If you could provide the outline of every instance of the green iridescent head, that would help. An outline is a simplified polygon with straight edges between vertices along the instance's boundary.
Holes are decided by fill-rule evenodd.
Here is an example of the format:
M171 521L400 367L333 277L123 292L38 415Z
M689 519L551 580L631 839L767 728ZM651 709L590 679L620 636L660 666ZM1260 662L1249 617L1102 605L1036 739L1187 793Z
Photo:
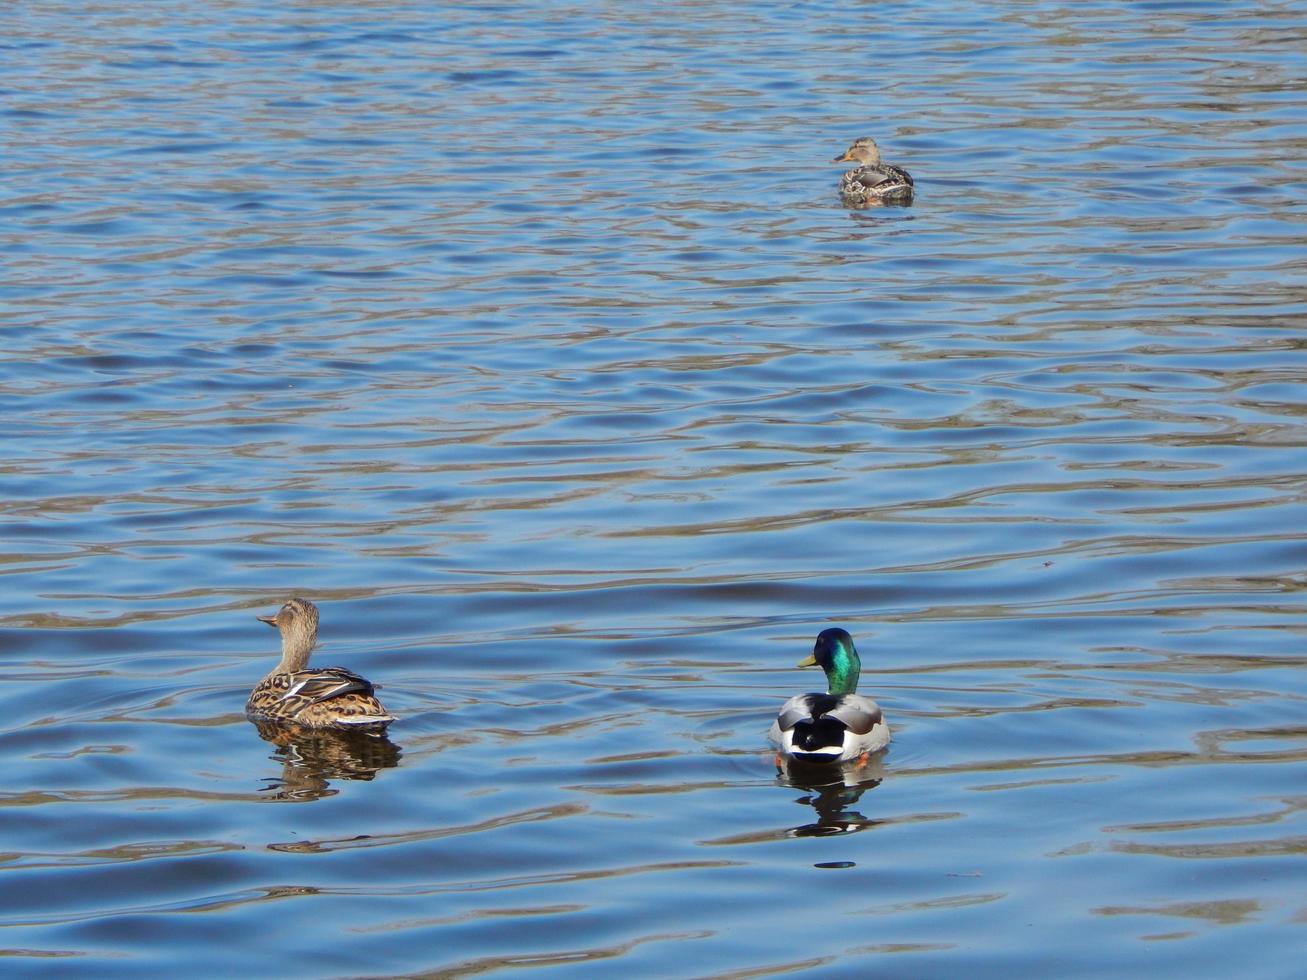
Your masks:
M820 665L825 673L828 684L828 692L833 695L855 694L860 675L860 660L850 634L842 628L829 628L821 632L817 637L812 654L799 663L799 667Z

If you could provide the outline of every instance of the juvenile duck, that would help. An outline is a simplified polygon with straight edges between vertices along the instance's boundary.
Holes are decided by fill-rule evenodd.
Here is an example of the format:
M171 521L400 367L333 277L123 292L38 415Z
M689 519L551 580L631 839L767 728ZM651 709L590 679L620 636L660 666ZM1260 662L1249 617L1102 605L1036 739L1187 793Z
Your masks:
M768 735L777 748L781 758L801 762L830 762L854 760L865 763L870 753L883 748L890 740L890 733L879 706L872 700L855 693L860 673L860 661L850 634L839 627L822 630L817 637L812 654L799 663L800 668L819 664L827 675L828 693L810 693L798 695L785 702Z
M852 162L858 165L842 175L839 186L841 198L846 206L861 207L885 204L910 204L913 198L914 188L912 177L903 168L882 163L878 146L873 138L866 137L855 140L843 154L834 158L831 162Z
M382 731L393 720L374 695L374 686L361 676L341 667L307 668L308 659L316 641L318 612L313 602L300 598L290 598L274 616L258 616L259 620L280 629L282 648L281 660L275 668L255 685L246 704L247 715L253 719L278 722L312 728Z

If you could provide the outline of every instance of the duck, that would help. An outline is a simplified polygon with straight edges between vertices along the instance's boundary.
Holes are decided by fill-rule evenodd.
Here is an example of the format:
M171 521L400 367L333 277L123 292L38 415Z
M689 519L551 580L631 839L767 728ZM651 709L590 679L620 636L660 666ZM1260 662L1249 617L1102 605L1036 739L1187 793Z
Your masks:
M316 641L319 616L317 607L307 599L295 597L286 601L275 615L255 617L278 629L281 637L281 658L277 666L255 685L246 703L246 713L253 721L283 723L310 729L334 729L381 733L394 720L375 696L375 686L360 675L341 667L308 668L307 663Z
M827 628L817 636L812 654L799 662L798 667L821 665L827 679L827 692L795 695L784 703L770 729L769 738L777 747L778 763L784 760L806 763L856 762L865 766L872 753L884 748L890 742L890 729L876 701L856 693L860 672L860 660L851 635L843 628Z
M882 163L879 149L874 139L864 137L855 140L843 154L834 158L831 162L854 162L856 166L842 175L839 186L841 198L846 206L855 207L875 206L885 204L911 204L914 192L913 180L906 170L896 166Z

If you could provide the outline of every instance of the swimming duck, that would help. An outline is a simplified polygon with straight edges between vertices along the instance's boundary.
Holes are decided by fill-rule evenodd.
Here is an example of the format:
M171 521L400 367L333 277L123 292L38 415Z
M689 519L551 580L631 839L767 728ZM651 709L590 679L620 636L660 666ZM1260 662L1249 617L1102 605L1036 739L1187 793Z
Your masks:
M821 665L827 677L828 693L810 693L798 695L785 702L770 730L769 737L777 746L779 757L799 762L820 763L855 760L864 765L870 753L883 748L890 740L890 733L879 706L872 700L855 693L860 674L860 661L850 634L841 628L829 628L818 634L812 654L799 663L799 667Z
M842 175L839 186L841 197L846 206L859 207L889 203L898 204L910 204L913 198L914 188L912 177L903 168L882 163L878 146L873 138L865 137L855 140L843 154L834 158L831 162L853 162L858 165Z
M246 705L247 715L254 719L294 724L308 728L331 728L380 732L393 720L374 695L374 685L359 675L340 667L308 668L307 661L316 641L319 612L313 602L300 598L290 598L274 616L258 616L259 620L280 629L282 648L281 661L253 688Z

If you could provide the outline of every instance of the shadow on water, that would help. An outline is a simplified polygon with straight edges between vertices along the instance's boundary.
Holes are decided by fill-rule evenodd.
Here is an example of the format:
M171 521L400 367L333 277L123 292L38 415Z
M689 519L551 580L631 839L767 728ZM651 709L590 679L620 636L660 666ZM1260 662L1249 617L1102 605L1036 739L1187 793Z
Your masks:
M297 802L315 800L337 793L331 786L331 780L372 780L380 770L397 767L402 753L400 747L383 734L304 729L297 726L284 726L265 721L253 722L261 738L277 747L271 758L283 766L281 778L270 778L265 790L273 799Z
M851 808L857 805L865 792L879 786L885 777L883 760L877 757L862 765L847 763L832 765L803 764L788 760L778 760L776 779L780 785L804 791L807 795L798 798L795 802L813 807L817 818L816 822L789 828L788 837L818 837L857 832L880 823Z

